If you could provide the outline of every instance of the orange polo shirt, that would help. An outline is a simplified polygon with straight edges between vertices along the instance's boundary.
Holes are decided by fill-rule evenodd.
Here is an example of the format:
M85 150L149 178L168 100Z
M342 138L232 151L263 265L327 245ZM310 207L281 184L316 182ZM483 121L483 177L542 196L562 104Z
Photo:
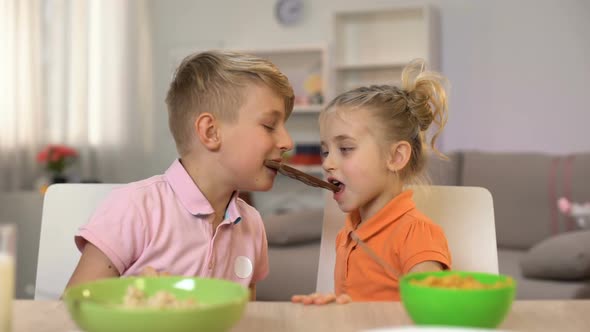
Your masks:
M427 261L437 261L447 268L451 267L451 258L446 238L440 226L436 225L426 216L416 209L412 190L406 190L393 199L375 215L358 227L360 220L358 211L352 212L347 216L345 225L338 234L336 240L336 260L334 276L335 282L335 293L339 295L345 293L349 295L353 301L400 301L398 279L379 264L359 245L350 236L351 232L355 230L356 235L382 259L404 275L417 264Z

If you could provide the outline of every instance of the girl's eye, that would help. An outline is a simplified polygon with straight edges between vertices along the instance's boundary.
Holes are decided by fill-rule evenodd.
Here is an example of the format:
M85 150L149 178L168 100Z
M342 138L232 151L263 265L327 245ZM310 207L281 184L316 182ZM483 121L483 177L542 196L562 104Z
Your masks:
M320 152L321 158L325 159L326 157L327 159L328 153L328 151L322 151Z
M269 131L271 131L271 132L275 130L274 126L267 125L263 125L263 127Z
M341 153L345 154L350 152L354 150L354 148L350 147L341 147L340 149Z

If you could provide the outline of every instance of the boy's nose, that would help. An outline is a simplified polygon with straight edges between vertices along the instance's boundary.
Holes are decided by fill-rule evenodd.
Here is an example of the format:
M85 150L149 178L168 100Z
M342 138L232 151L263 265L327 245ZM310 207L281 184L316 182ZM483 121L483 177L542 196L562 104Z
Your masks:
M293 140L285 128L283 131L278 143L280 150L284 152L292 150L294 146Z

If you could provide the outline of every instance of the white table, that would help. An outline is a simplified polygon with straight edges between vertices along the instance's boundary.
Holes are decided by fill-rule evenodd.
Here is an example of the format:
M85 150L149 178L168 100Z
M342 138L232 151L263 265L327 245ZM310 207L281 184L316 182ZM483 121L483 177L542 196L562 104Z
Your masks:
M342 332L389 326L411 325L411 321L400 304L395 302L355 303L345 305L307 306L285 302L250 302L243 317L232 331L236 332L265 331L302 331L306 332L319 331L335 331ZM590 332L590 300L564 300L562 301L516 301L513 305L511 312L500 328L515 331L581 331ZM64 332L76 330L76 326L71 320L63 303L56 301L44 301L16 300L14 308L14 332Z

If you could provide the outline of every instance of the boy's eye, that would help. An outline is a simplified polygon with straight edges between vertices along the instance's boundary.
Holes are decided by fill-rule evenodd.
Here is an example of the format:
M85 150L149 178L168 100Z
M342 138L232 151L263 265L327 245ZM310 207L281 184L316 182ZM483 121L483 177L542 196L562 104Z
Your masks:
M328 153L328 151L322 151L320 152L321 158L325 159L326 157L327 159Z
M263 127L269 131L274 131L275 129L275 127L270 125L263 125Z

